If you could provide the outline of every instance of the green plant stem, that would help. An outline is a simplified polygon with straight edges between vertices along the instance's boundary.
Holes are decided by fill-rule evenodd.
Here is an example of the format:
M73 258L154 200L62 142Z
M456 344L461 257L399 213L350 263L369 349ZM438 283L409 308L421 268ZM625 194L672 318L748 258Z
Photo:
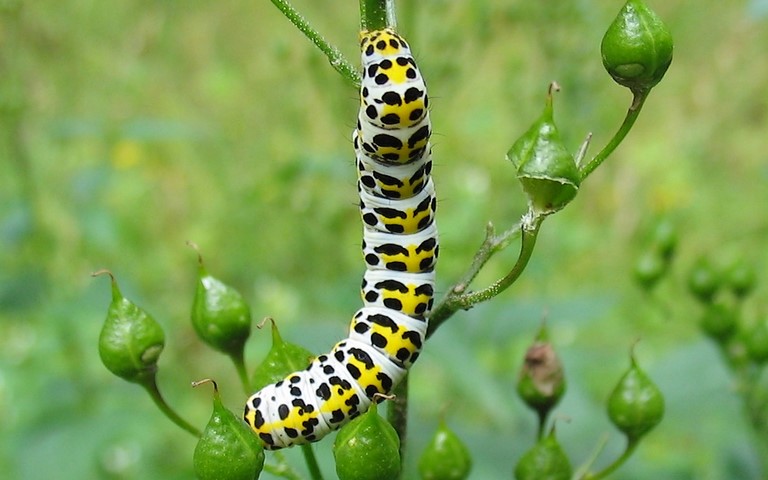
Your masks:
M313 449L311 444L303 444L301 448L310 476L314 480L324 480L321 472Z
M490 223L486 229L486 237L483 243L476 253L471 266L458 282L451 287L445 297L435 306L430 316L430 323L427 333L427 339L435 332L438 327L460 309L466 310L478 303L491 299L503 291L516 281L524 270L533 252L541 224L545 217L533 215L530 211L523 218L519 224L498 236L494 234L493 227ZM470 283L488 260L496 253L507 247L512 239L522 234L520 253L515 264L507 275L482 290L465 293Z
M597 480L608 477L612 473L624 464L631 456L636 448L640 444L639 439L635 439L633 440L628 440L626 447L621 456L601 471L591 474L587 474L582 477L583 480Z
M241 384L246 395L250 393L252 389L251 390L250 382L248 378L247 371L244 359L244 350L240 348L240 352L230 355L236 370L241 382Z
M359 0L360 7L361 31L372 30L380 30L387 27L396 27L394 8L394 0Z
M360 77L358 72L337 48L328 43L309 23L287 0L271 0L274 5L311 41L326 55L332 67L355 86L359 86L360 82Z
M580 168L580 172L582 181L588 177L594 170L602 164L605 160L618 146L623 140L631 129L637 118L650 92L650 89L633 92L633 99L622 124L614 135L604 148L593 157L587 164Z
M147 391L156 405L171 421L184 430L197 437L201 436L201 431L196 428L182 418L167 404L157 386L156 379L154 376L148 381L140 383Z
M404 463L407 434L408 391L408 373L398 385L393 392L394 398L390 401L387 413L387 418L389 422L395 430L399 438L400 444L399 448L401 467Z
M302 477L289 466L285 460L284 456L279 452L272 452L279 463L275 465L265 463L263 470L273 475L291 480L302 480Z

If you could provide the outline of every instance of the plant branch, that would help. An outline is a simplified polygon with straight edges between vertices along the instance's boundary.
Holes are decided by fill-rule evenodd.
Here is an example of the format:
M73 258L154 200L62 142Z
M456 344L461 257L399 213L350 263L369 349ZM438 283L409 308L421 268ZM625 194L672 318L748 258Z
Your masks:
M621 466L629 459L640 442L636 439L632 440L628 440L626 447L622 455L604 469L594 474L587 474L580 478L584 480L597 480L605 478L616 470Z
M380 30L387 27L395 27L396 23L394 3L394 0L359 0L360 8L360 17L361 21L360 26L361 31L374 30Z
M332 67L356 87L360 85L360 80L359 73L337 48L328 43L322 35L310 25L308 21L286 0L271 0L274 5L311 41L326 55Z
M444 298L436 306L431 313L427 339L435 332L438 327L460 309L466 310L478 303L491 299L503 291L516 281L522 273L531 257L541 224L545 217L532 214L528 212L518 224L500 235L495 235L493 226L489 223L486 229L486 237L483 243L476 253L472 263L469 268L457 283L450 287ZM482 290L471 292L466 292L468 286L489 259L496 253L507 247L511 241L522 233L521 248L517 261L508 274Z
M393 391L394 398L390 401L387 413L387 418L389 422L395 430L400 440L400 448L399 446L401 468L404 462L406 447L408 400L408 373Z
M238 375L245 393L247 395L252 391L248 377L244 357L244 352L242 348L235 354L229 355L232 360Z
M312 480L324 480L321 472L311 444L305 444L301 445L301 449Z
M633 92L633 99L622 124L614 135L602 150L595 155L589 162L580 169L581 177L582 181L588 177L596 168L600 166L611 153L616 149L626 136L633 126L650 92L650 89Z
M202 434L201 431L196 428L186 421L174 410L170 407L164 399L158 388L154 375L151 379L141 383L141 384L147 391L159 409L174 423L181 428L193 435L199 438Z

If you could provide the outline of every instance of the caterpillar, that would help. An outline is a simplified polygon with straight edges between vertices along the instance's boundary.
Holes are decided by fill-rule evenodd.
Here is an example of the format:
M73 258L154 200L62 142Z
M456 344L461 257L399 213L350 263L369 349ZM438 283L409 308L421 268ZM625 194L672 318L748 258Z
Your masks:
M253 394L245 404L244 419L261 440L265 448L273 450L316 441L366 411L371 404L392 391L418 357L426 335L429 311L432 307L435 277L434 273L439 247L435 220L436 202L431 172L430 124L426 86L406 41L391 28L360 33L362 77L357 125L352 134L358 177L359 208L363 225L362 251L366 269L360 288L364 306L354 314L347 338L337 343L329 353L318 356L303 370L293 373Z

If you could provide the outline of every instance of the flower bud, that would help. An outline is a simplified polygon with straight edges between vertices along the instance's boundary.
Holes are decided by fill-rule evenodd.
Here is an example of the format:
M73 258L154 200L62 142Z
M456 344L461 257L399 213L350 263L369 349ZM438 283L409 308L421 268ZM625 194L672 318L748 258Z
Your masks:
M130 382L146 385L154 382L159 357L164 347L164 332L154 318L123 296L113 275L106 270L92 274L97 275L104 273L110 274L112 298L99 338L99 354L104 365L114 374Z
M223 405L215 381L214 384L213 411L211 417L194 451L193 462L195 474L200 480L254 480L258 478L262 470L265 458L263 447L260 441L240 419ZM193 384L195 386L208 381L204 380Z
M336 463L336 470L339 480L388 480L398 478L400 471L400 442L396 431L388 422L377 413L377 406L374 402L367 412L354 419L340 430L334 442L333 452Z
M613 424L626 435L630 442L636 441L651 430L662 420L665 408L663 396L659 389L643 371L638 366L633 355L631 355L631 365L629 369L622 377L608 399L608 413Z
M514 472L514 476L516 480L539 480L543 479L552 480L570 480L572 473L572 466L567 456L557 441L554 427L549 434L538 441L536 445L523 455L516 466Z
M517 386L517 392L527 405L541 416L546 416L549 412L560 400L565 392L566 386L562 365L554 349L548 340L546 330L543 326L536 339L526 352L524 363L521 369Z
M615 81L635 92L647 91L656 85L663 77L671 63L673 54L673 41L670 31L660 18L641 0L628 0L607 30L602 40L601 47L602 60L605 68Z
M213 348L236 358L242 358L244 346L251 332L251 315L249 306L238 291L208 274L203 264L202 257L199 256L198 280L191 313L192 324L199 337L207 344Z
M453 431L449 429L445 421L441 420L435 433L419 460L418 468L422 480L462 480L468 477L472 464L470 453L465 445Z
M565 147L553 119L553 105L552 90L559 88L554 83L549 89L546 106L542 115L513 145L507 153L507 157L517 169L517 176L528 198L529 206L535 213L545 215L557 212L570 202L577 194L581 179L575 160Z
M253 374L251 385L256 389L260 389L267 385L277 382L292 372L306 368L313 356L311 352L298 345L286 342L282 338L274 321L270 319L272 331L272 345L265 359L258 365Z

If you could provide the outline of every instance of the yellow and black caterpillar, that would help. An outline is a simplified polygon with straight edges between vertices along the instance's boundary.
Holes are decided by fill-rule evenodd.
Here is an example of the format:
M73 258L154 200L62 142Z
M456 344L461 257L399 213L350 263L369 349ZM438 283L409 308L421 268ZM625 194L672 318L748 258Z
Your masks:
M318 356L304 370L292 373L279 382L265 387L251 396L245 405L244 418L268 449L277 449L318 440L367 410L378 394L388 394L402 380L411 364L417 359L427 331L427 317L433 302L434 270L438 254L438 241L435 221L436 199L431 174L430 124L426 86L406 41L391 29L361 32L362 80L360 94L361 105L353 137L358 175L359 206L364 226L362 248L366 267L361 290L364 306L354 315L347 338L334 346L330 353Z

